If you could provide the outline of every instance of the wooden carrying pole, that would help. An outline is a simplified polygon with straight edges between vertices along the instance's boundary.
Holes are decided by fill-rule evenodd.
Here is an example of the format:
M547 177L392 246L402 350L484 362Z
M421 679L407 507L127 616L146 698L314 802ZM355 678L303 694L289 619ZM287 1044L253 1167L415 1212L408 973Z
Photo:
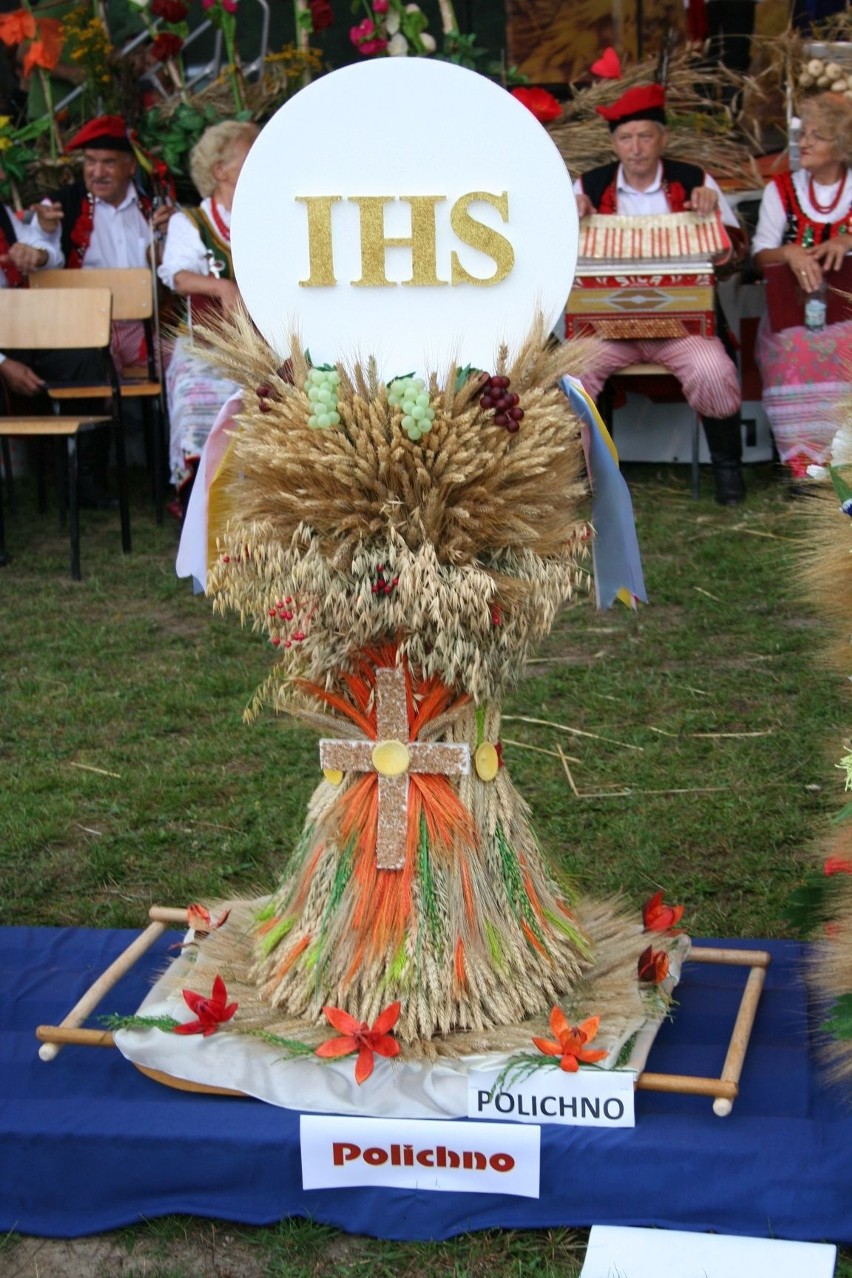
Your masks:
M721 1117L729 1115L739 1091L739 1082L760 997L771 958L769 952L707 947L691 947L684 961L750 968L729 1043L721 1074L718 1078L673 1074L641 1073L636 1080L636 1089L712 1097L714 1114ZM54 1059L64 1044L114 1047L113 1034L108 1031L81 1028L82 1023L118 981L153 944L169 925L187 925L188 913L185 908L152 906L149 912L150 924L93 984L58 1026L38 1026L36 1036L40 1042L39 1057L46 1061ZM241 1095L234 1091L173 1079L157 1070L141 1069L144 1073L164 1084L182 1089L228 1095Z
M38 1026L36 1036L42 1044L38 1052L42 1061L53 1061L64 1045L71 1043L86 1045L112 1046L112 1035L98 1030L81 1030L81 1025L116 984L152 946L167 929L168 923L181 922L186 923L187 911L153 907L149 912L152 922L114 961L90 987L58 1026Z
M641 1073L636 1082L637 1089L675 1093L714 1096L713 1111L719 1117L729 1116L739 1092L739 1082L761 993L765 984L766 971L771 961L771 955L765 951L750 951L704 947L691 947L685 961L724 965L748 966L750 970L743 993L720 1077L715 1079L684 1075Z

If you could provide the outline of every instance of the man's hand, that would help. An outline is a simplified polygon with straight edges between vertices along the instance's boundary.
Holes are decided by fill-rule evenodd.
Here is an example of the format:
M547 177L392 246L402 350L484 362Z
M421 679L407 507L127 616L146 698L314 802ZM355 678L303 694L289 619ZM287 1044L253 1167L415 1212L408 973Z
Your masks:
M685 207L693 211L700 216L706 216L714 212L718 206L718 193L712 188L705 186L700 186L693 189L690 199L685 202Z
M576 195L577 202L578 214L581 219L594 213L594 207L589 197L584 193L580 193Z
M10 246L8 253L0 256L0 266L4 266L10 261L23 275L47 266L48 255L46 250L19 242L16 242Z
M0 376L12 393L23 396L33 396L39 393L44 387L44 383L32 369L18 361L7 357L0 365Z
M847 244L848 236L837 236L815 247L813 254L814 258L821 264L823 271L832 271L840 268L847 253L852 247Z
M41 203L31 205L30 209L36 214L40 229L44 234L51 235L60 227L63 217L62 205L57 202L46 201Z
M164 234L167 228L169 220L177 210L175 204L161 204L152 212L151 223L155 232Z

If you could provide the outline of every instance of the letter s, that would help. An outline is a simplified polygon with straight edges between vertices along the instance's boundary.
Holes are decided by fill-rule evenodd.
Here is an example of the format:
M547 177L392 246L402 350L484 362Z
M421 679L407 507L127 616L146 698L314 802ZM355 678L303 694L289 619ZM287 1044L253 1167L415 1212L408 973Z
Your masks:
M514 266L515 256L512 244L496 231L471 217L468 210L472 203L483 202L496 208L504 222L508 222L508 194L504 191L499 196L488 192L479 191L464 194L453 205L450 218L453 231L462 242L492 258L495 263L495 272L489 277L484 279L471 275L461 263L455 251L451 255L451 284L467 283L478 286L489 286L499 283L508 276Z

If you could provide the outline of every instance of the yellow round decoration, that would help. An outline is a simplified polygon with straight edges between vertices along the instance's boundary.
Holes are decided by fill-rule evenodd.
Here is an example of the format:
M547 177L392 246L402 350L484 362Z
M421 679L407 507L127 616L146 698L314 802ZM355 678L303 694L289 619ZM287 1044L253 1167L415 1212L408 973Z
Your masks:
M474 757L474 763L477 776L483 781L491 781L496 777L500 764L498 752L493 744L489 742L484 742L477 747Z
M343 780L344 774L341 770L335 769L326 769L325 767L322 771L327 782L334 786L339 786Z
M409 751L405 744L396 740L386 740L376 744L371 753L372 762L377 772L381 775L389 777L399 776L407 772L410 761Z

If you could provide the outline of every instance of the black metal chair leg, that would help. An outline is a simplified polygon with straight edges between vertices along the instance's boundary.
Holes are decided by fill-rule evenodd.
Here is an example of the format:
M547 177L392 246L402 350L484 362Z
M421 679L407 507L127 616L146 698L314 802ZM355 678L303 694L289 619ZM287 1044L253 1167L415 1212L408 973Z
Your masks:
M9 561L9 557L6 550L5 539L5 519L4 515L2 487L0 487L0 566L5 566ZM6 459L8 452L8 438L4 436L2 440L3 448L4 467L8 486L11 473Z
M71 552L71 575L73 580L81 580L79 515L78 502L78 453L76 436L68 436L67 442L68 476L68 520L70 532Z
M125 554L131 551L131 538L125 445L123 417L119 408L117 413L113 412L113 423L116 457L118 491L121 523L122 549Z
M12 463L10 442L8 436L3 436L0 440L0 450L2 450L2 460L6 483L6 489L8 496L9 509L12 514L17 514L17 500Z

